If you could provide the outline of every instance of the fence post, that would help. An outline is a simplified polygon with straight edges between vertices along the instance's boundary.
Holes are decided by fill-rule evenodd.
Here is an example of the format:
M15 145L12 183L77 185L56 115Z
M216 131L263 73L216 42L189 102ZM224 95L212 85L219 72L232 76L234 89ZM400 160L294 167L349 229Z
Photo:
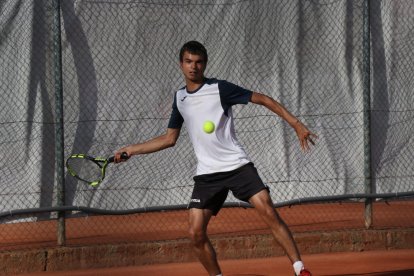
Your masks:
M364 112L363 116L364 124L364 185L366 194L372 194L371 158L371 120L370 116L371 106L370 96L371 88L371 68L370 53L371 49L370 28L370 0L364 0L363 11L363 92ZM365 209L364 213L366 230L371 227L373 218L372 199L368 197L365 201Z
M64 159L64 130L63 107L63 95L62 72L61 36L60 5L60 0L52 0L54 13L53 22L53 39L54 71L55 108L55 133L56 145L55 152L56 172L57 194L57 207L64 206L65 202L65 182ZM65 211L58 211L57 230L57 244L61 246L65 245L66 238L65 235Z

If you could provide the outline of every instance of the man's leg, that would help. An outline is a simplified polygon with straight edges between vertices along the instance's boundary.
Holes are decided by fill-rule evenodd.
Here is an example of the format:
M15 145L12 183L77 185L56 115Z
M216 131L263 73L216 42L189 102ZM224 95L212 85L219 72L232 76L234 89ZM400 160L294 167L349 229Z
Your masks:
M267 190L263 190L250 198L249 202L253 205L260 216L269 226L275 239L282 247L284 249L292 264L300 260L300 255L298 249L291 233L284 221L282 220L273 206L273 204L269 194Z
M295 271L296 275L305 276L311 276L311 274L308 270L304 269L299 252L298 248L288 227L280 217L274 207L268 191L267 190L263 190L250 198L249 201L255 208L261 217L269 226L275 239L282 247L285 251L291 262Z
M189 211L189 232L192 244L194 248L198 258L202 264L208 272L210 276L220 275L221 271L217 261L216 253L209 240L207 236L207 226L212 215L212 211L207 209L203 209L191 208Z

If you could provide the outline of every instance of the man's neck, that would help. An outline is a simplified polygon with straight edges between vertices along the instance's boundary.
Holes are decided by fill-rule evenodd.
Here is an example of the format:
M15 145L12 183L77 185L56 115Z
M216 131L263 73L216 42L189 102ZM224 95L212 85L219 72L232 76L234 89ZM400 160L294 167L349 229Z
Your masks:
M186 83L187 91L194 91L200 88L204 83L205 82L205 78L204 78L200 81L191 81L187 80Z

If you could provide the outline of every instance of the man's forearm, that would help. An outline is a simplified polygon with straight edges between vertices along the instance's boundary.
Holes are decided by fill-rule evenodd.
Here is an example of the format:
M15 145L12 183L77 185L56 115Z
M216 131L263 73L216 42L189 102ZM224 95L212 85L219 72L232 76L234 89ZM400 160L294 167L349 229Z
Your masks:
M264 106L270 110L275 113L290 124L293 128L297 123L301 122L282 105L272 98L263 94L256 92L254 92L252 96L252 100L251 101L256 104L259 104Z
M166 134L151 139L146 141L146 142L134 144L124 148L125 151L130 155L142 154L146 154L155 152L174 146L179 136L180 129L172 129L168 128Z
M165 149L174 145L174 143L169 142L167 138L166 140L166 135L162 135L162 136L157 137L142 143L135 144L130 146L130 152L132 155L141 154L146 154L156 152Z

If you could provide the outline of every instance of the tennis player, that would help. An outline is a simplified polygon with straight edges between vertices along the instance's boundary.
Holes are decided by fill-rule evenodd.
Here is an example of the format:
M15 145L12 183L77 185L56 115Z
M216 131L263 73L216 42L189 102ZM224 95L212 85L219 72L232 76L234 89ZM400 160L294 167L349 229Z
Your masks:
M172 111L166 133L142 143L135 144L119 149L116 153L116 162L122 162L120 156L121 152L126 152L130 156L155 152L174 146L179 136L182 125L185 123L198 160L197 168L192 196L188 206L189 210L189 231L193 247L200 261L210 275L222 275L215 251L207 235L207 226L212 216L218 214L230 190L236 198L250 203L271 229L273 236L285 251L292 264L296 275L305 276L312 275L309 271L305 269L295 242L290 231L273 206L268 189L259 176L256 169L243 148L236 139L233 121L232 106L238 104L254 103L265 107L279 116L292 126L298 136L301 148L307 152L310 148L309 143L313 144L317 136L308 130L307 127L275 100L266 95L248 90L226 81L212 78L205 78L204 73L208 60L207 52L204 46L196 41L191 41L184 44L179 53L180 66L185 79L186 85L175 93ZM203 123L208 120L214 122L215 126L214 132L210 134L203 131Z

